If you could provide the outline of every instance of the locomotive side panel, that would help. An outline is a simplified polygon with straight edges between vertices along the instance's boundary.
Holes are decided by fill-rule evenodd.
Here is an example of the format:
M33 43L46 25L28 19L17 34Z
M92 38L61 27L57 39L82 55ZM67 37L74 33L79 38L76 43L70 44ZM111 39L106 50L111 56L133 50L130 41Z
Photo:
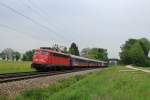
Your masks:
M69 66L70 64L70 57L68 56L56 53L53 53L52 56L52 64L58 66L56 65L60 66L59 65L65 66Z

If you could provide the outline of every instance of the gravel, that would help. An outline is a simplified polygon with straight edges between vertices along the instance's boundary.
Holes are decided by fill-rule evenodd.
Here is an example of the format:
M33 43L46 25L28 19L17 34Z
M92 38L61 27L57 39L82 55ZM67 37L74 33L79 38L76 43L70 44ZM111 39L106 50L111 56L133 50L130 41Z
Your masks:
M18 81L5 83L1 83L0 86L0 96L8 96L12 97L17 95L20 92L24 90L38 87L46 87L50 85L50 84L54 84L55 83L59 80L61 80L68 77L78 75L84 74L98 70L101 70L99 69L92 69L94 70L90 70L77 72L70 73L57 75L51 76L42 77L38 78L30 79Z

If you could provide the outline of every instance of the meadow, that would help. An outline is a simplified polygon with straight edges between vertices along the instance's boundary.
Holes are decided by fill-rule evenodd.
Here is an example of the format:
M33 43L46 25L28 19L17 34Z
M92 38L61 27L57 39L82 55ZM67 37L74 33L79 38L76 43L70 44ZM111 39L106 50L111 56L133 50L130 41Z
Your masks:
M31 71L34 69L31 69L31 62L15 61L0 61L0 73L4 73L17 72L22 72Z
M99 71L91 73L85 75L81 75L73 77L68 78L64 80L58 81L56 84L50 85L46 88L37 88L24 91L16 96L14 100L149 100L150 98L150 74L139 71L128 71L128 69L124 67L109 67L109 68Z

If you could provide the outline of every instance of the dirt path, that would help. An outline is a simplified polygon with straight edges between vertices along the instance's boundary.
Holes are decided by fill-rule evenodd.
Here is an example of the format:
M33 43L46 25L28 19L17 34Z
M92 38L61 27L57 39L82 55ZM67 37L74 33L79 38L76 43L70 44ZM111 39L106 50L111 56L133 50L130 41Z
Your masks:
M143 69L139 68L136 68L130 65L127 65L126 68L133 69L134 70L146 72L146 73L150 73L150 70Z

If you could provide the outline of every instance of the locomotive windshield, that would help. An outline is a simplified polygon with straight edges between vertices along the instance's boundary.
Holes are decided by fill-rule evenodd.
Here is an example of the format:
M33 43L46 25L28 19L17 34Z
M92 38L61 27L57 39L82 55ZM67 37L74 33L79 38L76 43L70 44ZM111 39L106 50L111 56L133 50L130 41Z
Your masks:
M35 55L39 54L43 55L47 55L50 54L46 51L35 51L34 55L35 53Z

